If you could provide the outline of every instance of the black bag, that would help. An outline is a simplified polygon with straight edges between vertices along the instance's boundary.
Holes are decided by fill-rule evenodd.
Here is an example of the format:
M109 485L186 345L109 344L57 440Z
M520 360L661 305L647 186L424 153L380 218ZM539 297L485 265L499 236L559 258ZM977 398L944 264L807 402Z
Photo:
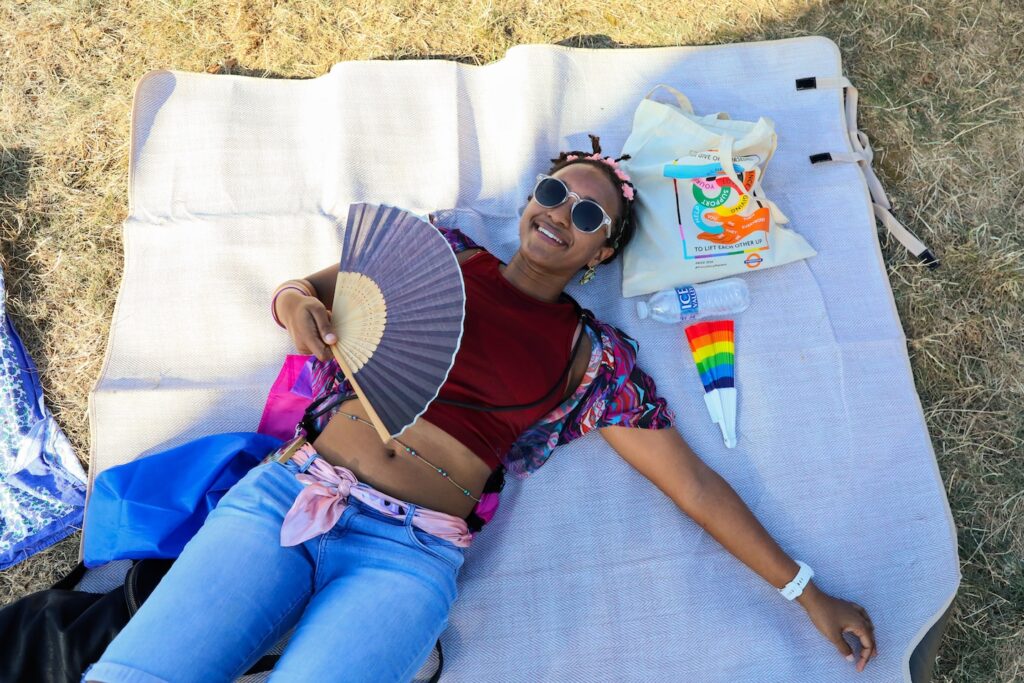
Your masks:
M156 587L173 563L173 559L136 559L126 574L123 586L104 594L73 590L85 574L86 568L82 562L49 589L30 594L0 609L0 683L79 683L86 668L99 659L107 647ZM272 670L281 655L263 655L244 675L248 675ZM439 639L435 646L438 653L438 667L428 683L438 683L443 667L443 656Z
M152 592L173 563L170 559L135 560L126 575L124 585L107 593L94 593L73 590L87 570L81 562L66 576L49 589L30 594L0 609L0 680L4 683L79 683L86 668L99 659L109 644ZM280 655L265 655L249 669L248 674L272 670Z

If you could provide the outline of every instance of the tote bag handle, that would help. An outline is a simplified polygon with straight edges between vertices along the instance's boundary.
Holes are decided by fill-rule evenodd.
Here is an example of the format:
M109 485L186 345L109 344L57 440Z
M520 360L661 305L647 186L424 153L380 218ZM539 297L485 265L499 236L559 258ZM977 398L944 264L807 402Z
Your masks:
M724 135L720 137L719 153L722 169L728 179L734 183L737 189L740 194L749 194L744 186L742 181L735 172L733 157L733 147L735 140L730 136ZM755 166L754 171L756 175L758 169Z
M644 99L651 99L651 95L660 88L666 90L674 96L680 109L687 113L692 114L693 112L693 108L688 98L675 88L666 84L657 84L645 95Z
M780 224L787 224L790 220L773 201L764 198L760 186L760 168L755 165L753 169L754 179L749 193L746 189L741 180L735 172L733 158L733 147L735 140L730 136L722 136L720 143L719 155L723 171L726 175L735 185L740 193L763 199L768 206L774 220Z

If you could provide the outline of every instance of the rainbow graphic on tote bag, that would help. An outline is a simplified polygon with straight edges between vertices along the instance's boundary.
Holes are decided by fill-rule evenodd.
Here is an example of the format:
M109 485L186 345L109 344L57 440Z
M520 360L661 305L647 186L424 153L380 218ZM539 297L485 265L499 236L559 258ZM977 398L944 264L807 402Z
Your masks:
M672 180L675 202L675 208L684 259L703 259L736 255L770 249L768 235L771 224L769 210L760 199L752 198L750 193L757 176L760 159L756 154L733 158L733 174L729 174L723 169L717 150L713 149L675 160L663 166L663 176ZM741 188L728 175L741 179Z

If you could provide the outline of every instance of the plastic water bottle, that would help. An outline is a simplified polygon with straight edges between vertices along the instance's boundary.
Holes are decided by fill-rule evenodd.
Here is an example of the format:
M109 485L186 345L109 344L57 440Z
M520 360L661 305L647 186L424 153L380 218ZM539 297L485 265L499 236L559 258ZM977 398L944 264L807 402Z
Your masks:
M649 318L662 323L688 322L706 318L724 317L741 312L749 306L749 290L745 281L739 278L728 278L720 280L692 285L684 285L676 288L659 291L647 301L637 301L636 306L638 316L642 319Z

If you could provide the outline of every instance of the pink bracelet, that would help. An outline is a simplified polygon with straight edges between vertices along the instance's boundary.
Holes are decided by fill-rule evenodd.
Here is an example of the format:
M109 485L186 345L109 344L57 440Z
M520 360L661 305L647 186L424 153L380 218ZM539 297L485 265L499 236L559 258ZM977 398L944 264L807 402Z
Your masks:
M272 298L271 307L272 316L277 325L283 329L287 328L282 324L276 313L276 302L279 296L285 291L292 289L300 292L304 296L312 296L304 289L295 285L286 285L281 287L277 290Z

